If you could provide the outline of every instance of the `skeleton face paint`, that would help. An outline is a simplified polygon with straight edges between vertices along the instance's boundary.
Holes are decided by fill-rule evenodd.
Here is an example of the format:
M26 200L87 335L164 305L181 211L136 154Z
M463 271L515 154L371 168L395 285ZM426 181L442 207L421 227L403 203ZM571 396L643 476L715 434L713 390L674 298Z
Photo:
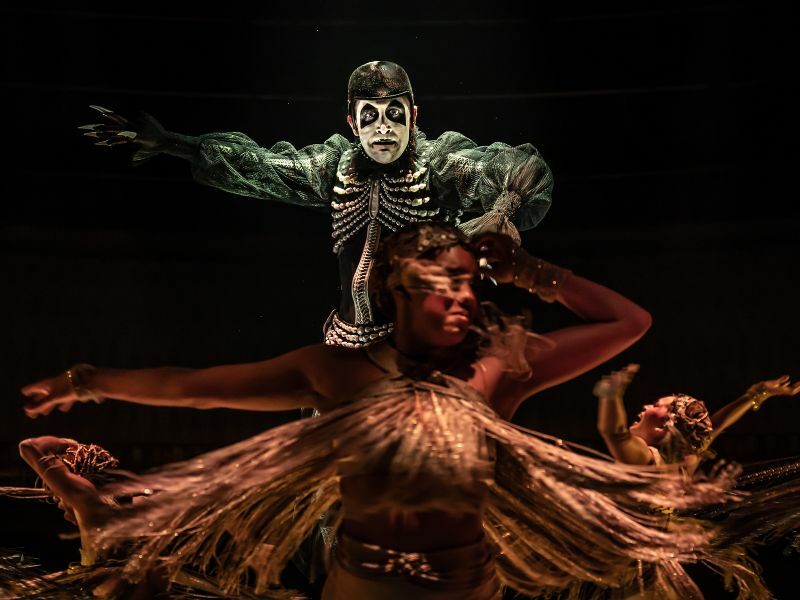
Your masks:
M359 136L363 149L371 159L381 164L389 164L399 158L405 150L408 144L411 127L410 121L412 112L408 99L403 97L384 99L357 99L355 107L356 121L354 131Z

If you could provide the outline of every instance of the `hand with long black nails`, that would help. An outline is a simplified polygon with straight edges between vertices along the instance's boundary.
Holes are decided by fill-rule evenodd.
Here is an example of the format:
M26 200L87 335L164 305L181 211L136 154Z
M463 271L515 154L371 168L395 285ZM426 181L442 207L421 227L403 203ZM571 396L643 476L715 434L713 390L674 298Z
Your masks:
M136 120L130 120L108 108L90 104L90 108L98 112L104 122L82 125L77 128L82 131L84 136L94 139L96 146L113 147L111 146L136 144L139 148L133 157L133 164L139 164L156 155L167 150L171 142L170 135L156 119L143 111Z

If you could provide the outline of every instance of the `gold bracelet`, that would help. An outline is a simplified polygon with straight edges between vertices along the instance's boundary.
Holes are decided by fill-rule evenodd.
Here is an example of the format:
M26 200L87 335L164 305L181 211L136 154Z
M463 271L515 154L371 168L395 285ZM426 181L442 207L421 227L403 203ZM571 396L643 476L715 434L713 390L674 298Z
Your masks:
M80 402L87 402L91 401L100 404L103 400L103 398L94 393L88 386L86 382L87 375L97 370L92 365L81 363L69 368L65 373L72 389Z
M753 412L758 411L765 400L772 395L765 389L760 389L760 390L753 392L751 398L750 397Z
M526 289L531 293L535 293L545 302L554 302L557 298L563 284L573 272L562 268L530 255L520 248L514 248L512 258L513 282L519 287Z

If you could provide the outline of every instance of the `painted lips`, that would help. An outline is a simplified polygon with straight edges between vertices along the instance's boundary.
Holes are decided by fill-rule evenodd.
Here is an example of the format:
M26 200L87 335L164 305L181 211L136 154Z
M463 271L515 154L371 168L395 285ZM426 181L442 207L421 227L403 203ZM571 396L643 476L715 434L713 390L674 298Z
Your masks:
M447 322L451 324L469 324L469 319L468 315L459 313L457 314L448 315Z

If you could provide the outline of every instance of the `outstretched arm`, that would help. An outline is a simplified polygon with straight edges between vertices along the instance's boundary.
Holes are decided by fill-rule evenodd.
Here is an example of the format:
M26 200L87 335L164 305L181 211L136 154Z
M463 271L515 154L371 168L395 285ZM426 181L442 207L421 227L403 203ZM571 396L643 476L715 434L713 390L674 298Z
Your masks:
M310 208L328 209L330 192L336 181L336 171L340 157L352 144L341 135L333 135L323 143L297 148L286 142L279 142L270 148L263 148L246 135L236 132L188 136L168 131L153 117L145 113L135 120L130 120L106 108L92 106L101 116L103 122L80 126L86 136L96 140L96 145L109 146L124 144L135 146L137 150L133 157L133 164L139 164L162 153L186 159L191 163L193 177L200 183L241 195L296 204Z
M764 381L753 385L742 396L718 410L711 416L712 426L712 440L735 423L748 412L758 410L763 402L768 398L774 396L793 396L800 393L800 382L791 383L787 375L786 375L776 379Z
M602 378L595 386L593 392L598 399L598 429L611 455L618 461L629 464L644 465L653 464L653 458L645 441L641 438L632 434L629 429L623 400L624 392L638 369L638 365L632 364L619 371L614 372Z
M28 385L21 390L26 397L25 410L30 417L49 414L54 408L67 412L75 402L106 398L148 405L197 408L201 409L220 408L272 411L308 407L317 408L320 396L316 393L311 370L318 361L323 360L327 349L324 345L305 347L273 359L255 363L215 367L204 369L161 368L129 370L81 368Z
M108 147L120 145L131 145L137 148L132 160L134 165L140 164L159 154L165 154L191 160L198 150L200 138L187 136L168 131L153 117L146 113L141 113L139 119L131 120L107 108L96 105L89 106L99 114L102 122L83 125L78 127L85 136L95 140L94 145Z
M510 282L536 293L546 301L557 301L587 322L555 331L542 336L551 342L551 347L543 349L541 342L533 341L526 350L526 358L531 367L531 377L523 381L506 378L497 389L497 408L504 417L510 418L522 401L534 394L580 375L612 358L633 344L649 329L651 322L650 314L635 303L610 289L530 256L522 248L514 247L507 238L485 235L474 242L492 268L487 272L500 283Z

